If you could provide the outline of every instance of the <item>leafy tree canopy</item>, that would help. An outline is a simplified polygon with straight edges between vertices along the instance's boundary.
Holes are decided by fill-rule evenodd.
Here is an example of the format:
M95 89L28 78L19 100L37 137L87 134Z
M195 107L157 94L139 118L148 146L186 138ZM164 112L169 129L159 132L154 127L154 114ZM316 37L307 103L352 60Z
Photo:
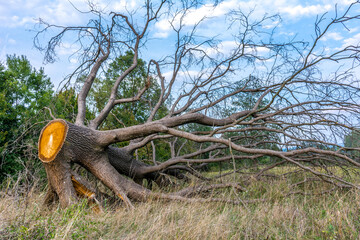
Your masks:
M10 142L16 138L20 132L19 128L26 121L38 121L34 119L41 109L49 104L53 95L52 85L49 77L46 76L43 69L37 70L33 68L28 60L25 56L19 56L11 55L7 57L5 65L0 65L0 153L4 152ZM17 163L15 163L15 158L21 157L20 151L18 152L12 152L5 155L1 153L1 170L0 181L7 174L13 174L22 167Z
M145 92L140 101L120 104L113 109L111 114L102 125L102 129L108 129L119 128L144 123L150 114L149 110L149 106L155 106L160 94L160 88L155 78L150 78L150 88ZM95 111L98 111L102 109L106 103L110 94L112 87L119 76L133 64L134 53L128 50L124 55L117 57L109 66L104 78L97 78L91 95L96 107ZM138 59L138 65L121 83L117 91L117 98L130 98L136 96L137 92L147 84L147 74L146 63L143 59ZM166 115L168 109L164 106L158 110L158 117L162 117Z

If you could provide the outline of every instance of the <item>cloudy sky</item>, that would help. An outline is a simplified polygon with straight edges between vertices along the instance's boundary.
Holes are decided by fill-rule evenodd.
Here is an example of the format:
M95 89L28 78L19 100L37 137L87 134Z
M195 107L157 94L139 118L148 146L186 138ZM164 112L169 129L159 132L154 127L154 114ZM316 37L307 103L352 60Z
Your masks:
M76 67L76 60L69 57L72 51L71 45L65 47L59 51L58 61L52 64L43 65L43 55L33 47L33 39L36 33L36 19L41 18L50 23L61 25L76 25L85 24L88 20L85 15L79 13L74 7L82 11L87 11L87 0L0 0L0 61L4 62L8 54L26 55L35 68L44 67L46 74L50 76L56 86L59 82ZM280 24L276 20L263 28L269 28L273 25L279 24L278 33L285 38L295 38L299 40L311 40L314 30L314 23L318 15L329 12L329 19L335 10L335 4L340 13L345 7L353 1L345 0L250 0L224 0L215 10L207 5L205 5L190 13L184 22L189 25L205 16L211 15L213 19L209 25L202 25L202 33L218 31L222 28L221 21L214 21L214 17L220 19L231 9L240 9L245 12L254 9L254 14L260 16L267 14L280 14L283 20ZM360 40L360 27L350 25L345 29L331 29L322 41L325 48L336 48L348 43L358 44ZM157 22L149 36L158 39L157 45L147 47L151 50L157 51L160 56L166 49L165 44L171 41L172 35L168 20L164 18ZM107 11L123 11L125 7L129 9L136 9L142 1L136 0L96 0L96 5ZM231 46L231 41L225 40L222 46L226 51L227 44Z

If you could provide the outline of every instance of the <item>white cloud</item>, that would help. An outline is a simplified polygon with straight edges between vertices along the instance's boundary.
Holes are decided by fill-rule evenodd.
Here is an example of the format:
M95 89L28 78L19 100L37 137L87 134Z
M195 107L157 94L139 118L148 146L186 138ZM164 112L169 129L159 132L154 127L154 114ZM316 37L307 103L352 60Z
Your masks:
M212 47L202 48L203 51L208 55L212 57L216 57L218 53L219 54L222 54L227 55L231 53L231 51L235 49L238 45L238 43L234 41L223 41L214 48Z
M179 71L177 74L177 82L182 82L189 77L192 78L197 78L199 76L199 72L198 71L190 70L186 72L183 71ZM173 76L173 71L170 71L163 73L163 77L165 77L166 81L170 81Z
M138 5L139 7L139 2L135 0L129 1L131 0L123 0L119 1L112 1L112 3L108 5L110 6L108 7L110 11L122 11L126 9L131 10L131 9L135 9Z
M154 35L155 38L167 38L169 36L169 32L165 31L163 32L156 32Z
M274 21L270 24L265 25L261 26L265 29L271 29L279 25L280 23L280 21Z
M287 32L283 31L278 34L281 35L290 36L290 37L295 35L295 33L293 32Z
M70 25L68 24L74 25L78 24L85 20L85 16L80 14L77 10L73 8L69 2L65 1L56 1L58 2L51 3L47 5L44 7L44 11L39 13L38 17L40 17L44 19L44 20L54 24L65 25ZM87 5L82 1L72 1L72 4L78 8L79 10L83 10L83 11L88 9Z
M173 74L173 71L170 71L166 72L162 74L164 78L168 81L172 78Z
M16 40L11 38L9 40L8 38L8 43L14 45L16 44Z
M358 31L360 29L357 27L353 27L355 28L349 28L349 33L354 33Z
M298 18L304 16L308 16L320 14L330 10L331 8L332 10L332 5L328 4L324 5L317 4L317 5L304 6L300 5L292 6L285 6L280 9L280 12L283 13L289 14L292 17L296 17Z
M266 47L257 47L256 50L257 52L262 53L269 53L270 51L270 49Z
M74 24L78 23L81 18L80 14L74 9L68 1L60 1L62 0L52 1L34 0L30 1L24 0L15 0L13 1L9 1L0 5L0 27L11 27L9 28L24 26L28 24L34 24L37 18L41 17L46 21L53 23L61 24L74 23ZM79 0L71 1L76 7L80 2L82 6L85 6L85 1Z
M324 1L317 1L317 4L312 4L312 1L303 1L300 5L298 0L261 0L263 1L255 0L251 0L247 1L243 0L226 0L215 7L208 4L194 10L189 11L183 19L182 17L177 15L172 23L176 28L179 24L181 19L184 26L191 26L193 25L205 17L214 18L221 18L231 10L239 9L246 14L250 11L254 11L252 15L259 18L267 14L275 14L279 13L283 16L284 22L287 19L298 21L304 17L315 16L332 10L338 1L339 0ZM170 18L162 19L154 25L160 34L157 35L164 38L169 36L165 32L171 31ZM279 22L275 20L274 22L264 25L263 28L268 29L275 27ZM347 5L340 1L339 6L345 6Z
M343 43L344 43L343 46L344 47L352 45L355 46L359 46L360 44L360 33L357 34L350 38L345 39Z
M58 53L60 55L70 55L75 53L79 48L80 47L75 44L72 44L67 42L63 42L60 47Z
M322 4L329 4L334 5L336 4L341 7L346 6L348 6L356 0L322 0L320 1L324 3Z
M321 40L323 41L332 40L339 41L345 38L339 33L337 32L330 32L326 34Z
M70 1L58 0L49 1L41 0L12 0L10 1L3 1L0 5L0 26L9 27L13 27L22 26L30 23L34 23L34 19L41 17L52 23L63 24L70 24L74 25L80 21L84 20L84 17L71 6L76 6L79 10L84 11L88 10L87 0L68 0ZM284 13L293 18L299 18L303 16L315 15L332 9L336 2L340 6L346 6L353 0L318 0L316 5L310 5L311 1L306 1L302 4L298 4L299 0L261 0L251 0L247 1L243 0L226 0L218 4L215 8L210 4L205 5L194 10L188 12L187 16L183 19L185 25L192 25L206 16L211 17L217 17L224 16L230 9L240 8L246 12L254 8L260 16L266 12L271 14L279 12ZM126 9L131 11L139 7L144 2L141 0L93 0L95 6L106 11L122 11ZM169 19L163 19L156 24L158 30L170 31Z
M0 27L8 27L12 28L16 27L23 26L28 23L35 23L35 22L34 18L28 17L20 17L16 15L10 16L5 14L0 16ZM1 15L1 10L0 13Z
M19 27L24 27L33 28L33 26L37 21L38 17L49 23L60 25L76 25L86 23L89 17L85 14L81 14L78 10L85 12L89 11L88 0L50 0L52 1L44 0L12 0L0 2L0 27L12 28ZM143 0L91 0L91 2L97 10L105 11L107 13L111 11L116 11L133 10L139 7Z
M164 34L172 29L171 23L176 29L180 25L180 21L184 26L192 26L200 21L205 18L211 18L224 16L228 11L235 8L239 4L239 0L228 0L230 1L225 1L219 4L215 7L211 4L206 4L199 8L190 10L186 13L184 17L180 14L173 19L169 18L162 19L155 24L155 26L159 31L160 34L156 34L159 38L160 36L167 37L168 35Z
M79 61L75 58L70 58L69 62L70 60L70 63L75 64L79 63L77 62Z

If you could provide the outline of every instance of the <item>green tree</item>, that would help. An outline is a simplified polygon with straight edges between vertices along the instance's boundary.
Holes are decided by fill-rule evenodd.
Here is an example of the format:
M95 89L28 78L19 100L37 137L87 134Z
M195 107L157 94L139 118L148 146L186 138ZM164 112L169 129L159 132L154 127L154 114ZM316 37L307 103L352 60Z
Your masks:
M53 106L52 104L52 109L54 109L54 114L57 118L61 118L66 120L72 122L75 120L77 109L77 97L76 92L74 88L70 88L70 89L63 90L57 93L54 97Z
M360 129L356 129L356 130L351 131L351 133L345 136L344 142L344 146L350 148L360 148ZM360 152L359 150L355 150L351 152L354 156L355 157L359 158L360 156Z
M360 148L360 129L356 129L358 130L353 130L349 135L345 136L345 140L344 143L345 147L356 148Z
M116 106L112 109L111 113L101 126L101 129L105 130L117 128L121 128L144 123L150 115L150 106L155 106L160 96L160 87L156 80L153 77L150 81L150 86L139 101L135 101L127 103L123 103ZM127 69L132 65L133 61L134 53L128 50L124 55L117 57L109 66L109 68L105 74L104 78L97 78L94 84L94 88L91 93L90 97L95 106L94 112L100 111L106 103L110 95L111 89L118 77ZM138 65L121 83L117 92L117 96L119 99L124 98L130 98L136 96L139 90L143 88L147 82L147 74L146 63L143 59L138 59ZM139 159L150 159L152 154L152 147L148 145L138 150L137 153ZM166 143L160 143L156 145L157 158L160 159L168 155L168 147ZM162 118L169 112L164 104L160 108L155 118ZM118 145L123 147L129 143L125 142Z
M53 94L52 85L49 78L45 75L43 69L37 70L33 68L25 56L19 56L12 55L7 57L5 65L0 65L0 144L1 162L0 166L1 172L0 177L0 181L8 174L12 175L21 169L21 165L14 160L22 157L22 153L20 149L9 152L5 151L10 143L14 141L22 132L21 126L26 122L31 121L35 122L40 120L36 117L42 109L50 103Z
M102 129L106 129L121 128L125 126L130 126L139 124L145 122L149 116L149 105L154 106L159 98L160 92L160 88L155 79L150 79L150 86L139 101L135 101L133 102L120 104L113 108L112 113L102 125ZM108 70L105 75L104 79L97 79L91 97L94 102L96 107L95 111L98 111L103 108L107 101L111 91L111 89L117 79L124 71L130 67L133 61L134 53L128 50L125 55L117 57L110 65ZM121 83L118 89L117 95L119 99L122 98L129 98L135 96L141 88L145 86L147 79L147 74L146 63L143 59L138 59L138 65ZM163 105L158 112L158 117L164 117L167 113L167 108Z

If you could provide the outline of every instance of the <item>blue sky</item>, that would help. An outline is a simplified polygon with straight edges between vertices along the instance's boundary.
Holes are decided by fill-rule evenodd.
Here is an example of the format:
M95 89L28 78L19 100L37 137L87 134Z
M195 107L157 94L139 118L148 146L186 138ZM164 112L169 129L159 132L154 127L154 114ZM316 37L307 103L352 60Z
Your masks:
M75 10L72 5L84 11L88 8L85 0L0 0L0 61L4 62L8 54L26 55L35 68L44 67L46 75L50 76L55 86L77 66L77 60L69 56L74 50L74 46L70 43L64 43L58 54L59 60L52 64L43 65L43 55L33 47L33 39L35 35L35 29L36 19L41 18L48 22L60 25L75 25L86 24L88 19ZM255 9L253 16L261 17L265 14L280 14L282 18L281 24L275 20L263 28L269 28L279 23L277 34L280 38L287 39L295 37L299 40L311 40L314 29L313 24L317 15L329 12L329 17L333 14L336 4L340 13L352 1L344 0L314 0L308 1L286 0L251 0L247 1L239 0L224 0L215 10L206 5L190 13L184 22L189 26L202 17L210 14L212 19L205 21L200 27L199 32L205 36L214 32L219 32L223 34L222 50L226 51L232 45L231 34L224 32L222 20L227 12L234 8L240 8L245 12ZM347 43L358 44L360 40L360 27L351 24L347 29L331 29L322 41L325 50L339 47ZM164 18L155 24L150 35L155 41L151 41L147 49L159 56L165 55L169 47L173 36L169 27L168 20ZM125 9L136 9L142 1L132 0L95 0L96 4L106 11L121 11ZM143 57L146 61L147 52L143 52ZM359 15L359 9L355 9Z

